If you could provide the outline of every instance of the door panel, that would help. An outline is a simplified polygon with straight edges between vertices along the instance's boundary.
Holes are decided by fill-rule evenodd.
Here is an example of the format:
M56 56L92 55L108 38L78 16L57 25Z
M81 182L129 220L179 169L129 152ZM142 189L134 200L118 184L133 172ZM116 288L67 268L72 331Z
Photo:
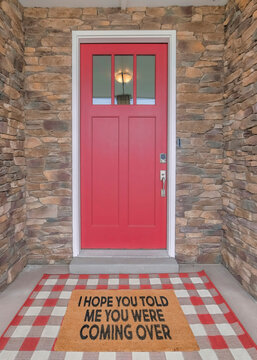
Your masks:
M160 180L160 170L166 170L166 164L160 163L160 153L167 153L167 44L81 44L81 119L80 123L81 131L80 149L81 167L81 248L130 249L166 249L166 213L167 197L161 197L162 182Z
M156 187L155 176L156 172L155 165L156 143L155 118L133 117L129 119L129 128L128 132L129 136L129 148L128 152L129 160L128 172L129 184L128 188L129 198L129 225L155 225L155 216L156 208L155 199Z
M118 225L119 221L119 118L101 117L92 117L92 156L91 167L92 181L91 185L92 201L92 225L98 226L107 225Z

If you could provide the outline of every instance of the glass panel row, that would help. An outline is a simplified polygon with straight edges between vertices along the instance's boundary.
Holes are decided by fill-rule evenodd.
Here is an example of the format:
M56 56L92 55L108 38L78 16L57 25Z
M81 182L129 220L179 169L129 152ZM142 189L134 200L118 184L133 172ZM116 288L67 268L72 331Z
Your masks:
M130 105L134 104L133 94L134 82L136 80L136 104L153 105L155 104L155 55L136 55L136 79L132 79L134 73L133 66L133 55L115 55L114 82L114 103L118 105ZM111 76L112 70L111 55L93 55L93 104L97 105L107 105L112 103L111 84L112 81Z

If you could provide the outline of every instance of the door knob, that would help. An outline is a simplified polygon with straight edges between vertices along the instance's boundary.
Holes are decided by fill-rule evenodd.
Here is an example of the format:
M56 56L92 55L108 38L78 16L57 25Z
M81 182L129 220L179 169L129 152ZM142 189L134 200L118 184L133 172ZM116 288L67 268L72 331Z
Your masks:
M161 170L160 173L160 179L162 182L161 197L165 197L166 195L165 187L166 177L166 170Z

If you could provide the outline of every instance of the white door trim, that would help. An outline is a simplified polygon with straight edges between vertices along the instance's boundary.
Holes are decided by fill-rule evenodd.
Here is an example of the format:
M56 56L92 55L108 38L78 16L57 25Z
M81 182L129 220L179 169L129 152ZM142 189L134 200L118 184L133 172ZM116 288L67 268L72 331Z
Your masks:
M73 31L72 34L72 207L73 213L72 217L73 235L73 257L78 256L81 250L80 227L80 43L113 43L117 42L128 43L168 43L168 151L167 158L168 162L167 201L167 252L170 257L175 257L175 210L176 188L176 31L172 30L162 31L146 30L148 31L122 31L111 30L109 31Z

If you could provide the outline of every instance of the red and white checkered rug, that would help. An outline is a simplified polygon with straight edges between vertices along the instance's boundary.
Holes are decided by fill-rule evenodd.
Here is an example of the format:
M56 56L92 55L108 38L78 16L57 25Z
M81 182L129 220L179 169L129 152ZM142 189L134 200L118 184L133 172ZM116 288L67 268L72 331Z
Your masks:
M34 289L3 335L0 340L0 360L132 360L244 360L257 359L257 348L241 324L217 290L204 271L192 273L169 274L113 275L76 275L72 274L54 275L45 274ZM87 353L79 352L59 352L53 351L53 346L57 337L67 306L71 293L75 289L127 289L170 289L174 290L200 348L200 352L151 352L116 353L112 352Z

